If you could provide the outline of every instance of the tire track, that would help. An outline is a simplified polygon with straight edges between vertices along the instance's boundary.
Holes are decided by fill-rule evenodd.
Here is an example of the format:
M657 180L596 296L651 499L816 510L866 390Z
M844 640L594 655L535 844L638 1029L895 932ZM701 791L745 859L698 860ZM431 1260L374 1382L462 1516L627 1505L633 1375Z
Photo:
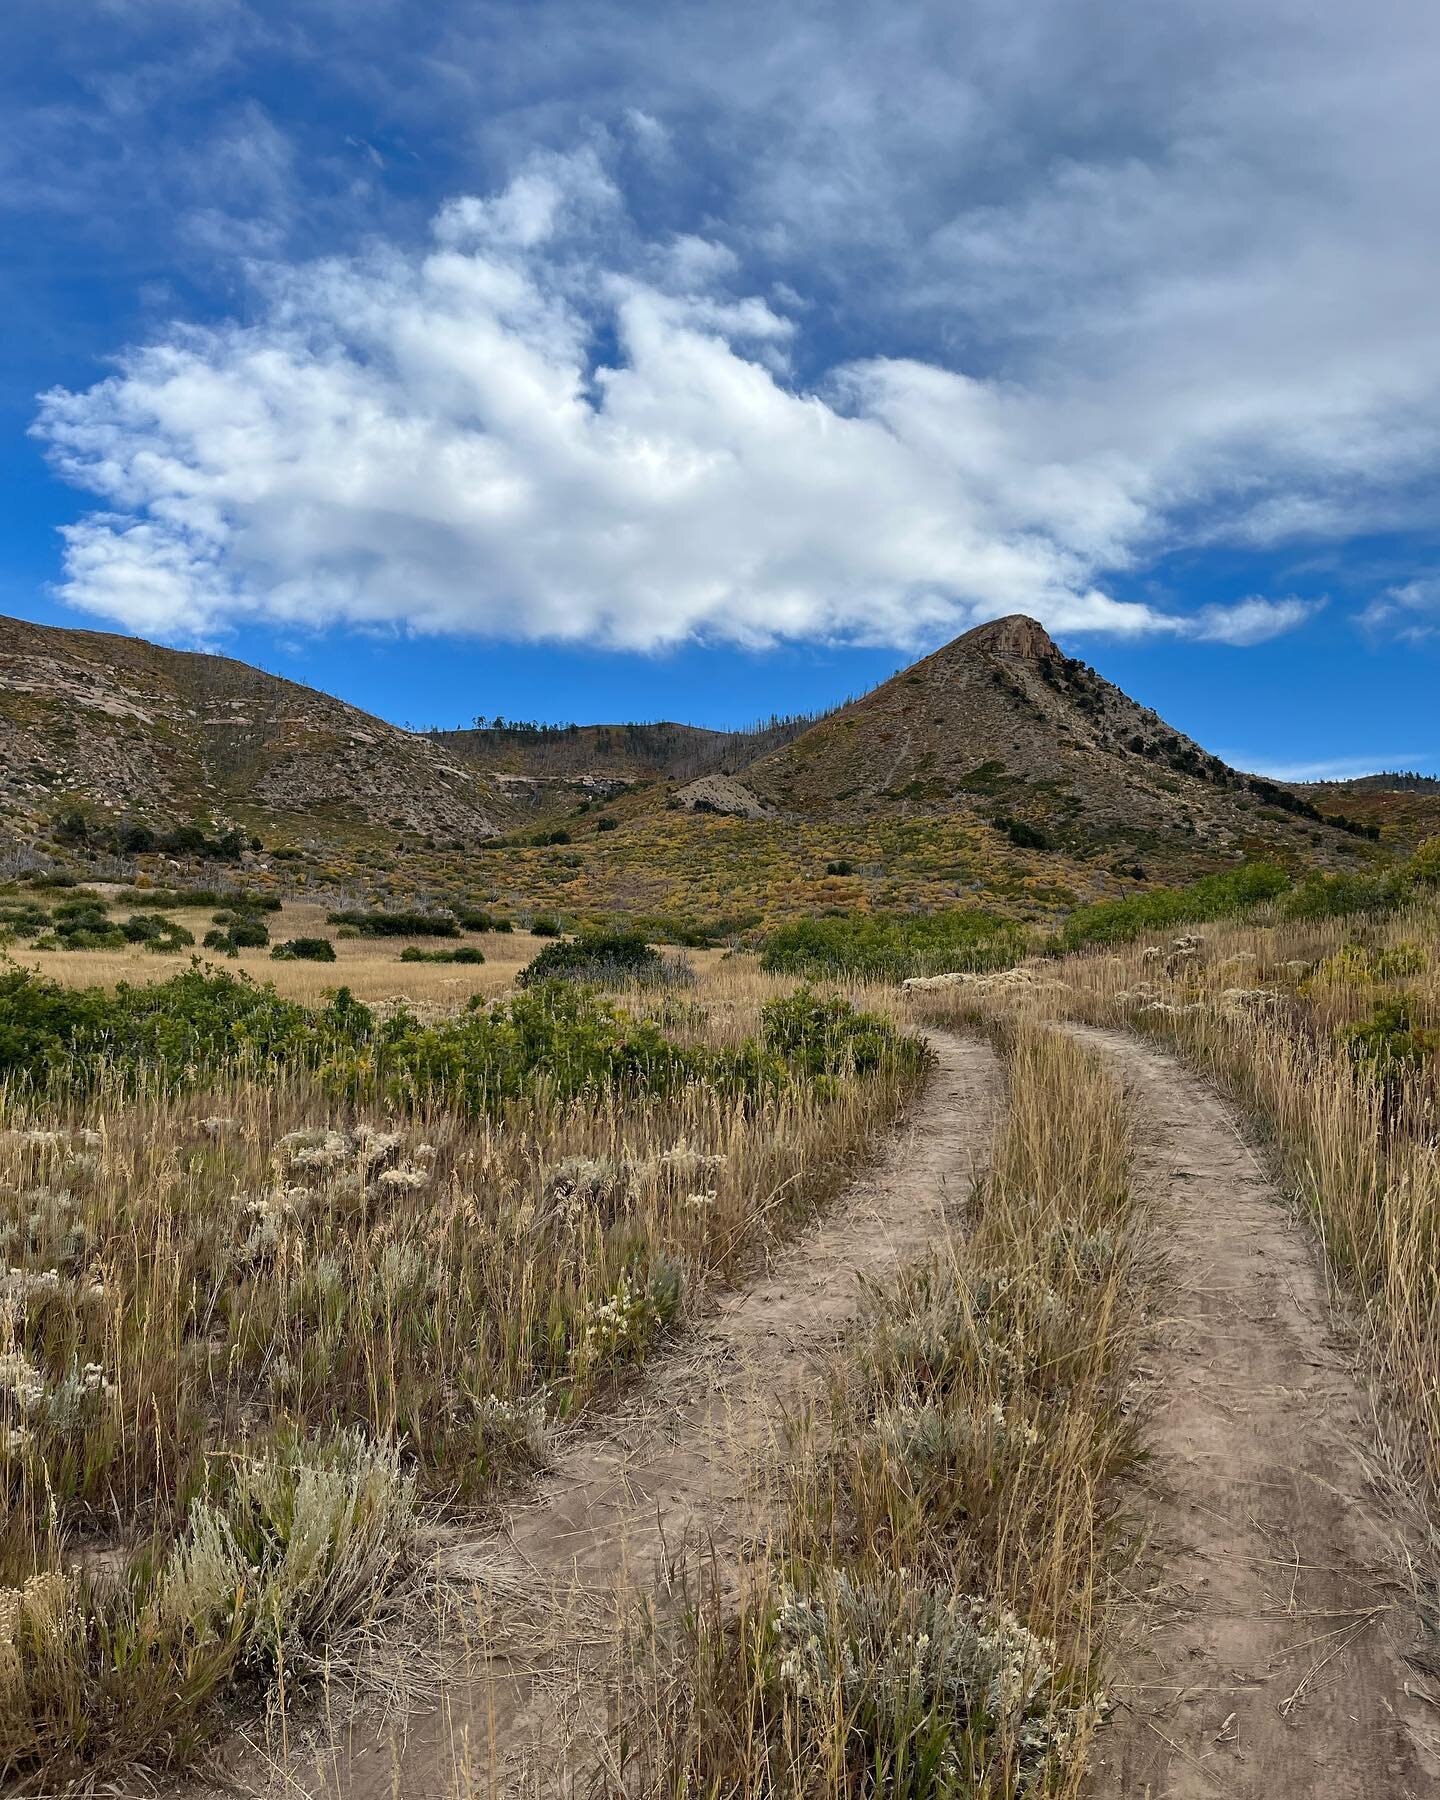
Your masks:
M627 1599L664 1590L666 1570L683 1544L705 1544L723 1572L766 1527L756 1477L789 1411L815 1391L827 1357L857 1314L862 1278L878 1279L919 1255L940 1236L988 1156L1002 1090L998 1063L988 1042L934 1033L936 1067L879 1161L751 1287L726 1295L687 1347L655 1364L627 1409L580 1436L539 1487L482 1536L452 1536L441 1552L443 1570L475 1593L480 1628L453 1663L440 1700L406 1709L383 1730L361 1719L316 1751L290 1756L285 1766L239 1774L251 1790L342 1800L451 1800L452 1796L566 1791L598 1764L606 1725L606 1678Z
M1233 1115L1209 1087L1163 1050L1122 1032L1072 1027L1121 1068L1135 1101L1136 1184L1150 1201L1172 1275L1168 1316L1153 1322L1148 1341L1148 1462L1140 1480L1152 1532L1123 1621L1122 1679L1114 1724L1098 1740L1089 1791L1108 1800L1414 1800L1440 1792L1440 1684L1407 1663L1419 1637L1402 1517L1368 1471L1372 1413L1332 1318L1315 1250L1246 1144Z

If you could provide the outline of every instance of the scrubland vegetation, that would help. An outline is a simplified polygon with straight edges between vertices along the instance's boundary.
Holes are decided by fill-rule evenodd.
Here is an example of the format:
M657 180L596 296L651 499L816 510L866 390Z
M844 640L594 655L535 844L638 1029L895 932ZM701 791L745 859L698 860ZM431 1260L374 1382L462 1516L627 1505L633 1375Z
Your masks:
M0 980L0 1055L5 1071L0 1157L5 1263L0 1309L0 1465L8 1487L0 1565L0 1779L43 1791L194 1757L235 1700L302 1689L324 1657L374 1621L388 1589L411 1571L421 1508L469 1506L545 1463L548 1437L613 1388L723 1282L814 1209L903 1101L923 1066L919 1048L880 1019L804 993L768 1000L739 990L719 1002L611 1005L577 984L540 984L512 1000L425 1020L402 1006L378 1015L344 993L311 1008L231 975L194 970L165 982L84 990L14 969Z
M839 912L770 931L760 960L661 949L645 928L533 915L528 932L479 907L385 912L166 892L153 907L68 888L0 896L0 922L19 958L0 977L0 1463L8 1498L0 1535L0 1783L46 1793L194 1763L237 1709L310 1703L331 1661L385 1630L389 1606L422 1575L427 1519L474 1513L546 1467L556 1443L824 1203L917 1090L925 1054L896 1018L990 1029L1004 1049L1009 1096L992 1163L941 1249L875 1290L790 1437L767 1503L774 1526L733 1580L688 1564L688 1604L653 1622L621 1699L616 1758L630 1794L1076 1796L1104 1710L1109 1608L1132 1536L1126 1472L1141 1452L1144 1420L1130 1406L1141 1320L1160 1282L1142 1195L1131 1193L1129 1111L1103 1061L1054 1028L1067 1019L1127 1026L1171 1045L1255 1117L1364 1328L1397 1476L1440 1492L1440 1169L1440 844L1387 871L1299 878L1264 863L1076 910L1054 930L963 907L928 915ZM949 971L957 982L902 999L873 985ZM160 959L204 939L191 966Z
M683 1641L648 1700L627 1792L751 1795L1057 1795L1078 1793L1092 1736L1106 1708L1100 1678L1106 1590L1122 1562L1116 1479L1135 1456L1135 1430L1124 1404L1148 1259L1143 1219L1129 1188L1127 1120L1121 1092L1092 1055L1056 1035L1020 1030L1009 1042L1010 1103L991 1170L945 1248L870 1295L863 1318L835 1361L824 1401L798 1422L781 1476L776 1536L731 1597L699 1575Z
M1229 919L1175 937L1126 934L1128 942L1101 936L1106 947L1030 968L1032 980L985 992L983 982L919 995L919 1009L928 1019L951 1021L994 1010L1120 1025L1157 1037L1218 1083L1257 1122L1285 1182L1310 1220L1328 1267L1360 1318L1397 1470L1432 1496L1440 1495L1440 1299L1440 1167L1435 1150L1440 1108L1440 842L1431 840L1398 870L1367 880L1319 876L1282 889L1244 921ZM1195 917L1171 912L1154 923Z

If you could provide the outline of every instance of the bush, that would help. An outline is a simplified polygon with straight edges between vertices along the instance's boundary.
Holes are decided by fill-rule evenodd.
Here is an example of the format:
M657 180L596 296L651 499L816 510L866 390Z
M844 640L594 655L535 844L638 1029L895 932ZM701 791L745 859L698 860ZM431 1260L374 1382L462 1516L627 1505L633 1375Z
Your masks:
M1204 922L1235 915L1284 893L1290 887L1290 878L1284 870L1266 863L1250 863L1238 869L1207 876L1185 887L1158 890L1079 908L1069 916L1055 938L1055 947L1062 951L1129 941L1147 932L1164 930L1174 925Z
M1358 912L1377 913L1393 912L1405 904L1409 894L1402 876L1393 872L1371 875L1325 874L1316 872L1310 875L1283 897L1280 907L1282 917L1298 920L1313 920L1344 916Z
M451 949L426 950L410 944L402 950L400 958L401 963L421 963L479 965L485 962L484 954L477 946L461 945Z
M1001 830L1016 847L1047 851L1053 848L1052 841L1044 831L1026 821L1005 815L997 815L992 822L997 830Z
M764 971L830 978L852 977L887 980L958 970L982 970L1009 966L1025 953L1028 934L1023 926L978 909L958 909L938 914L852 914L797 921L777 928L766 941L760 963Z
M601 816L597 822L597 831L602 832L609 832L618 828L619 821L609 816Z
M174 1553L160 1585L160 1618L204 1641L238 1642L242 1660L266 1672L319 1666L316 1653L366 1615L413 1550L417 1523L415 1479L401 1472L398 1453L353 1430L326 1444L290 1444L238 1463L221 1500L200 1499L192 1509L185 1539Z
M529 928L531 935L544 938L558 938L561 934L560 920L552 915L539 915L533 919Z
M512 921L508 918L492 914L484 910L464 910L457 914L458 923L463 929L479 933L489 932L502 933L509 933L513 931Z
M333 945L329 939L321 937L303 937L289 940L275 946L270 953L273 960L303 960L327 963L335 963L336 955Z
M252 916L238 916L230 927L229 934L237 948L257 948L267 946L270 941L269 929L260 918Z
M327 914L327 924L351 926L363 937L457 937L461 926L451 914L410 911L342 910Z
M880 1014L857 1011L840 996L821 997L804 985L790 995L769 1002L762 1008L762 1035L764 1046L793 1072L812 1078L870 1074L887 1063L897 1059L916 1067L924 1055L919 1043L902 1035Z
M518 986L525 987L549 980L577 980L599 984L654 983L667 978L667 964L639 932L592 930L571 941L558 941L547 945L517 977Z

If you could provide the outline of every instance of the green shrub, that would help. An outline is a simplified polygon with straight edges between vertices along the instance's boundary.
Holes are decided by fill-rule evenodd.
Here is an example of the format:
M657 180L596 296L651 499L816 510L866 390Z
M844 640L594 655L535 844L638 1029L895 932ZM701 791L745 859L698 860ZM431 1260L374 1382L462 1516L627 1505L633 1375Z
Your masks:
M398 1453L352 1430L325 1444L288 1444L234 1464L221 1498L199 1500L160 1584L159 1609L162 1621L205 1642L239 1642L242 1660L264 1671L319 1668L318 1652L367 1615L413 1550L417 1529L416 1481L401 1471Z
M531 935L544 938L558 938L561 934L560 920L552 915L538 915L533 919L529 928Z
M363 937L457 937L461 927L453 915L415 911L340 910L327 914L327 924L351 926Z
M1026 821L1006 815L997 815L992 821L996 829L1002 831L1013 845L1045 852L1053 848L1052 841L1044 831Z
M1408 1002L1403 999L1376 1004L1371 1020L1348 1028L1343 1035L1352 1061L1367 1074L1387 1084L1398 1082L1425 1069L1440 1053L1440 1029L1418 1027L1413 1021Z
M321 937L301 937L288 940L275 946L270 953L273 960L304 960L316 962L333 963L336 959L336 954L331 940Z
M605 985L629 983L657 983L667 978L667 964L639 932L590 930L573 940L549 943L516 978L521 988L552 980L575 980Z
M1125 943L1150 931L1161 931L1176 925L1203 922L1235 915L1282 894L1290 887L1290 877L1278 866L1254 862L1233 870L1211 875L1181 888L1161 889L1082 907L1070 915L1056 936L1055 947L1065 952L1088 946Z
M492 914L484 910L461 910L457 915L458 923L463 929L479 933L489 932L502 933L509 933L513 931L513 924L509 918Z
M903 1036L880 1014L857 1011L841 996L820 996L804 985L790 995L770 1001L762 1008L762 1040L766 1050L781 1060L791 1071L812 1078L869 1074L895 1059L917 1067L924 1053L917 1041Z
M760 964L765 971L816 977L891 980L955 970L981 970L1008 966L1024 955L1029 935L1023 926L978 909L958 909L936 914L849 914L797 921L777 928L766 940Z
M408 945L401 951L400 962L405 963L422 963L478 965L485 963L484 953L476 946L461 945L451 949L426 950L414 945Z
M1285 919L1315 920L1359 913L1386 913L1398 910L1410 897L1403 878L1397 871L1374 874L1327 874L1316 872L1309 875L1281 899L1280 910Z

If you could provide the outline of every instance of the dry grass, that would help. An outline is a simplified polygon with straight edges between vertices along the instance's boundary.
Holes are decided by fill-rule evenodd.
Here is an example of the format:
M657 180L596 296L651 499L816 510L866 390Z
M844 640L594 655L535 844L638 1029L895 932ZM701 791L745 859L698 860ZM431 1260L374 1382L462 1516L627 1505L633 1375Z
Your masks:
M489 1119L436 1106L392 1114L347 1102L299 1068L169 1093L150 1083L49 1102L0 1093L0 1465L10 1502L0 1525L0 1782L55 1788L193 1757L216 1721L215 1697L292 1670L368 1607L360 1590L404 1571L404 1530L386 1528L395 1557L375 1560L369 1518L400 1521L416 1504L469 1505L545 1462L549 1433L607 1395L699 1306L826 1200L902 1103L913 1075L900 1068L746 1094L694 1079L670 1094L600 1092L563 1105L543 1087ZM720 1048L753 1033L762 1002L783 985L708 958L700 983L659 1003L672 1037ZM98 953L37 957L60 972L171 973L175 959ZM349 942L339 948L409 987L449 973ZM264 963L261 972L333 986L349 968ZM235 1570L264 1572L255 1596L236 1598ZM532 945L498 937L516 967Z
M1022 1030L1010 1044L1011 1104L990 1174L948 1250L874 1295L866 1317L832 1370L828 1404L797 1424L775 1541L734 1580L716 1568L693 1577L693 1626L672 1663L652 1645L635 1653L634 1679L646 1695L615 1758L626 1794L773 1796L1077 1794L1102 1700L1099 1687L1105 1604L1115 1541L1116 1477L1135 1451L1124 1402L1141 1297L1143 1223L1128 1191L1129 1132L1122 1095L1094 1057L1058 1034Z
M1047 985L1028 991L1005 983L987 993L972 986L924 994L913 1004L919 1017L950 1021L983 1010L1061 1014L1127 1026L1163 1040L1235 1098L1265 1129L1281 1174L1315 1228L1331 1277L1360 1314L1400 1473L1440 1493L1440 1058L1432 1034L1440 1023L1440 923L1433 909L1419 907L1387 916L1204 927L1189 948L1167 939L1106 954L1073 956L1038 971ZM1391 1024L1368 1043L1355 1035L1387 1010Z

